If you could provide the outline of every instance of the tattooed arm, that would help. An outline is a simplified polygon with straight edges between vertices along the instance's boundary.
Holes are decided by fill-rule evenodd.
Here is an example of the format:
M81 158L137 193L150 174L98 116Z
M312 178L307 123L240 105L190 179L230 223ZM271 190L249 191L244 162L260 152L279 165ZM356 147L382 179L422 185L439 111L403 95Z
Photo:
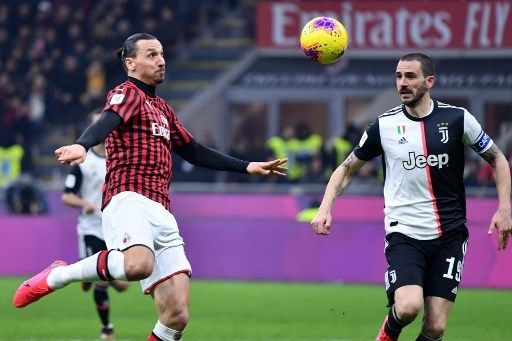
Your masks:
M507 246L508 239L512 231L512 224L510 200L511 190L511 177L509 164L501 151L494 143L489 149L480 155L485 160L492 166L494 179L496 184L498 196L498 209L492 219L488 232L490 236L496 229L498 234L498 250L504 250Z
M352 152L345 160L332 174L326 188L323 199L317 214L310 224L315 233L325 235L329 234L329 230L332 219L330 212L336 198L340 196L349 183L353 174L357 172L366 162L357 158Z

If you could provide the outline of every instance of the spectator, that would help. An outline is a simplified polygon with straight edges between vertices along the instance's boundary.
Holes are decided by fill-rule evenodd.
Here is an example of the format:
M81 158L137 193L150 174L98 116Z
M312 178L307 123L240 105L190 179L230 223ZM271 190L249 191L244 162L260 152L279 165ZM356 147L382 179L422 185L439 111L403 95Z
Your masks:
M48 207L46 199L43 192L32 177L26 174L24 174L14 181L7 187L5 196L8 212L15 214L29 214L36 215L48 213Z
M287 167L288 165L288 174L287 178L281 179L277 179L274 181L284 182L288 182L290 177L290 171L294 166L296 161L295 159L295 155L292 151L289 145L290 141L295 137L295 132L293 126L289 125L285 125L280 135L273 136L269 138L266 142L266 146L268 150L269 158L288 158Z
M478 174L478 181L481 186L488 187L492 186L495 184L493 174L493 170L491 165L487 163L484 163L480 168Z
M246 159L268 159L268 153L262 148L258 148L253 142L250 138L242 133L240 133L235 139L236 143L234 143L232 149L227 153L237 158ZM229 182L240 183L253 183L262 182L265 180L261 178L252 177L252 178L244 177L234 173L230 173L227 178ZM277 178L273 181L279 181Z
M480 185L479 176L481 165L477 159L475 158L470 158L466 163L464 170L464 185L468 187L475 187Z
M183 159L177 154L173 154L173 175L174 181L187 182L211 182L215 180L215 176L216 174L208 170L208 169L193 165ZM215 142L212 135L209 131L203 131L201 135L198 138L198 140L201 144L210 148L217 149Z
M298 182L301 178L305 176L309 163L314 156L320 154L323 146L323 138L318 134L313 133L309 124L305 122L299 122L295 128L295 137L288 142L288 148L294 155L295 159L295 163L289 164L288 177L291 182Z
M103 100L104 92L105 94L106 77L102 62L99 60L93 60L88 66L86 72L86 92L85 94L88 100L93 101Z
M311 159L308 165L308 167L304 175L300 180L301 183L319 183L323 184L327 181L326 172L322 159L322 158L319 154L315 154Z

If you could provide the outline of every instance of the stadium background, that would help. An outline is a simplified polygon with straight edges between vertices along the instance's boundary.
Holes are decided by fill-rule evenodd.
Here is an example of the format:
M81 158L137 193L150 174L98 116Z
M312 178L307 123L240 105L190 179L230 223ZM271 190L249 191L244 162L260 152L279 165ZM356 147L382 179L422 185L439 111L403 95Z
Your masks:
M8 277L32 274L56 258L76 261L75 221L78 211L62 206L59 197L67 169L56 162L52 152L59 146L73 142L85 126L88 111L103 105L106 90L126 78L114 52L129 34L142 31L156 35L164 45L167 63L167 80L158 90L200 142L245 159L263 159L286 154L290 159L290 176L284 181L268 180L204 171L175 157L172 207L180 224L196 280L219 280L371 284L381 286L384 270L380 160L367 164L354 179L346 196L337 201L334 212L334 230L330 237L320 240L308 230L308 208L316 206L331 171L351 149L370 120L383 111L400 103L394 89L394 68L399 55L412 51L424 52L435 58L438 78L433 97L469 109L512 161L512 3L508 1L308 1L204 0L141 1L43 0L39 1L5 1L0 4L0 236L0 283L9 283ZM486 237L486 229L496 206L491 168L469 152L465 174L471 242L462 287L512 289L512 271L509 266L510 250L497 256L495 239ZM303 24L318 14L338 17L350 33L350 46L340 62L326 67L306 60L297 47L297 38ZM16 317L9 306L10 292L1 292L1 311ZM371 303L383 311L383 296L379 296Z

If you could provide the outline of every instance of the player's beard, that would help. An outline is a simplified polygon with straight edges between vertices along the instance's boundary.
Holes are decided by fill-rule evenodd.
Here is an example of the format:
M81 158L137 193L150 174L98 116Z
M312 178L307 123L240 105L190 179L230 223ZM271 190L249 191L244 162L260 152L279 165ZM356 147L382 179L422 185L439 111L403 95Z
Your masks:
M155 84L159 84L163 83L164 80L164 76L162 75L161 77L157 76L156 78L155 76Z
M426 84L422 84L417 90L415 94L414 91L408 92L413 95L413 98L408 100L402 100L402 104L412 108L416 107L421 101L427 91L426 88Z
M159 84L163 83L165 76L165 70L160 73L161 72L157 72L155 75L155 84Z

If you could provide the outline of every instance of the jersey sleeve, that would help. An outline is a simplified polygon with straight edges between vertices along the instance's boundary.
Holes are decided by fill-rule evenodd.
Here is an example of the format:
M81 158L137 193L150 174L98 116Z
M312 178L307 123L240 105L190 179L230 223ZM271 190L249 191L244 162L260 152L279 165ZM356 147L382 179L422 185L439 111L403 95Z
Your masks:
M140 96L137 91L133 88L125 85L120 85L108 93L107 98L106 104L103 111L109 110L114 112L118 114L123 120L123 122L127 122L134 116L138 114L140 109L140 105L142 100Z
M361 160L368 161L377 156L382 155L383 151L381 143L379 128L379 120L375 119L369 126L363 134L360 140L358 145L354 149L354 155Z
M181 146L185 144L190 143L192 138L192 134L186 130L186 129L180 121L172 108L169 105L168 108L171 112L170 131L170 135L173 145L177 146Z
M491 147L493 143L493 141L488 134L484 132L481 126L474 116L466 110L464 112L464 126L463 143L468 146L476 152L480 154L483 153Z
M79 166L74 166L71 170L70 172L65 179L64 190L65 193L72 193L77 194L80 190L82 182L82 173Z

